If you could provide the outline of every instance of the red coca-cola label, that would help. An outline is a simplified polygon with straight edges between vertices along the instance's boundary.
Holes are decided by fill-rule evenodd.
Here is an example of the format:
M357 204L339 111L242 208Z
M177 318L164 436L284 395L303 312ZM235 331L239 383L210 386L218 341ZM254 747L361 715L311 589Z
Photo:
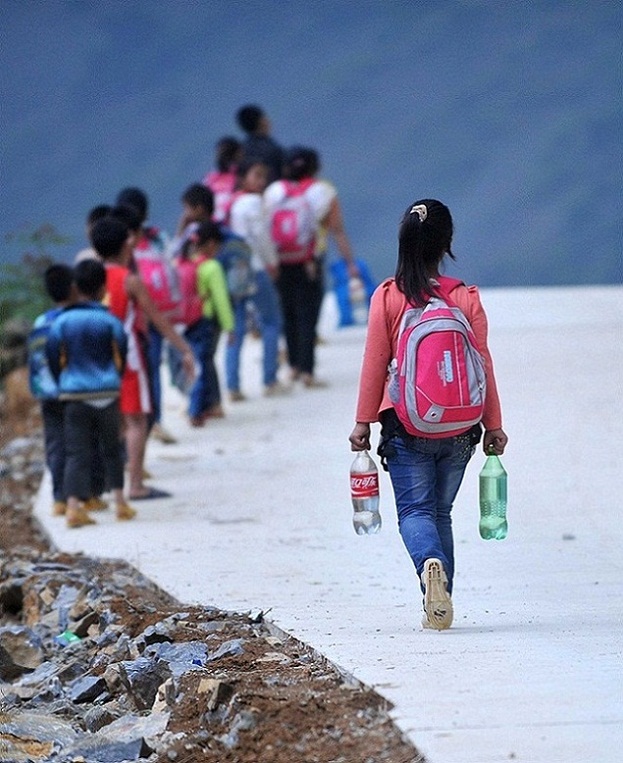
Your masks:
M378 472L370 472L366 473L358 473L350 475L351 494L353 498L361 498L374 497L379 495L379 491Z

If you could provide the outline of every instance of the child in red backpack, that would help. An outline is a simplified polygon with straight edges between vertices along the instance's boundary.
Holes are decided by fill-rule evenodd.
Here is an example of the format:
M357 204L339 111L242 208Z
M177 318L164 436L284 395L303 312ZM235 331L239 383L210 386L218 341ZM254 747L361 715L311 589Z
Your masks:
M157 309L172 322L176 321L179 302L179 291L175 270L169 256L169 240L167 235L155 226L147 224L149 212L149 200L147 195L141 188L127 187L120 191L116 200L117 207L129 207L137 213L139 226L136 232L133 256L137 271ZM176 443L175 439L162 425L162 396L160 372L164 339L153 323L149 322L147 333L148 342L146 352L149 369L150 385L152 400L152 413L150 417L150 435L164 443Z
M439 201L426 199L416 202L407 209L400 226L398 262L395 278L384 281L376 290L372 298L356 414L356 424L349 438L352 451L370 450L370 423L380 421L382 426L379 453L388 469L394 490L401 536L417 571L424 597L423 627L442 630L450 627L453 617L451 596L454 570L454 559L451 510L468 462L481 436L481 425L477 424L452 437L421 437L408 434L395 413L388 391L388 366L395 355L402 315L409 307L423 305L445 287L444 278L439 271L445 255L455 259L451 249L453 223L449 209ZM451 290L451 299L469 321L485 364L487 386L482 421L485 431L483 444L486 453L491 446L497 455L503 454L508 439L502 428L502 418L491 358L487 344L487 321L477 288L460 283Z
M134 500L168 497L169 493L144 485L144 465L148 428L148 416L151 412L151 402L147 364L141 339L141 331L148 319L156 328L181 354L184 368L189 379L194 376L194 359L192 349L176 332L166 317L158 311L141 279L130 267L133 254L134 238L126 224L114 217L107 217L97 222L91 233L91 239L94 247L106 265L106 302L110 312L121 320L128 335L128 359L121 382L120 407L123 417L128 461L129 483L129 497Z
M192 348L198 370L197 377L189 393L189 406L188 413L191 426L202 427L208 418L219 418L223 416L219 381L214 358L221 332L231 332L235 324L224 271L216 257L224 236L215 222L203 222L189 236L178 261L178 269L182 291L182 313L186 327L183 336Z
M280 261L279 276L276 283L280 295L289 365L294 379L298 379L308 388L327 386L314 375L315 365L316 328L324 293L324 264L329 234L333 239L351 277L359 274L344 226L337 191L331 183L317 177L320 167L320 158L315 150L298 146L288 152L285 165L286 180L279 180L270 184L264 193L264 205L271 235L276 246Z
M242 145L235 137L225 136L218 140L216 147L216 154L215 169L207 173L201 182L214 193L214 209L213 218L214 222L228 224L231 205L237 182L237 168L242 156Z

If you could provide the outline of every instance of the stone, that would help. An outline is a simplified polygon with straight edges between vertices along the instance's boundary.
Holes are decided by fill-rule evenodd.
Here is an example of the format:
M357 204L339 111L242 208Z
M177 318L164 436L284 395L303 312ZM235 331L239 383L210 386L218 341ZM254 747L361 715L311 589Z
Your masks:
M0 629L0 680L10 681L27 672L32 672L45 660L40 638L32 629L22 626L5 626Z
M19 763L33 760L33 753L37 755L40 760L44 754L50 755L56 751L61 751L73 744L76 738L76 733L70 724L51 716L34 712L13 711L0 716L0 753L3 760Z
M73 682L69 687L70 695L72 702L79 704L95 701L100 695L107 691L107 684L103 676L85 676Z
M211 654L208 659L211 662L227 657L234 656L242 654L244 651L242 644L244 639L233 639L222 643L215 653Z
M210 695L207 701L207 708L208 712L212 712L216 709L218 705L229 701L234 692L234 688L230 685L218 679L212 678L202 678L199 683L197 690L198 694L208 694Z
M170 677L171 673L166 663L144 657L140 657L132 661L124 661L120 663L120 679L130 694L138 710L147 710L153 706L159 686Z
M94 733L109 725L118 717L113 713L108 705L104 706L95 706L91 708L85 713L83 717L86 728L89 732Z
M145 649L145 655L156 659L167 664L173 676L177 679L186 672L190 670L195 670L199 667L203 666L208 660L208 648L203 642L195 641L172 644L174 643L165 642L151 645Z

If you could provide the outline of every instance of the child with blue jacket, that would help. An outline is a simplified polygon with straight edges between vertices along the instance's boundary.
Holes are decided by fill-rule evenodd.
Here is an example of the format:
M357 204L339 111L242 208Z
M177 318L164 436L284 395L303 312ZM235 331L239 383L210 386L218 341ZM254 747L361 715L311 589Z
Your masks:
M123 494L124 464L120 436L120 415L118 402L121 377L127 352L127 339L123 324L100 303L106 289L106 272L102 263L94 260L86 260L77 264L74 270L74 280L78 294L77 302L67 308L56 318L51 326L46 346L46 353L50 369L58 384L59 400L64 401L63 422L66 455L64 474L64 490L67 497L66 519L68 527L79 527L94 523L83 503L89 498L91 487L91 449L94 431L98 436L104 461L108 487L112 490L116 508L117 520L129 520L135 516L135 511L125 501Z
M28 339L29 380L30 390L34 397L40 401L44 435L46 464L50 472L52 481L53 503L52 514L57 515L64 515L66 510L66 500L63 487L65 456L63 428L63 404L58 398L59 391L57 383L50 371L46 355L46 344L52 323L70 303L73 295L73 269L65 264L53 264L44 272L44 283L46 292L54 302L54 307L37 317Z

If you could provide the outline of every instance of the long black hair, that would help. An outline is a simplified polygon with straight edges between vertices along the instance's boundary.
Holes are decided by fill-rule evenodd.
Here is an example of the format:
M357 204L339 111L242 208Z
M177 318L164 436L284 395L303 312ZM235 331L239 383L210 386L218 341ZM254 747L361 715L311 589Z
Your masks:
M438 272L439 266L445 255L455 259L451 249L453 230L452 218L448 207L439 201L431 199L423 199L413 203L407 208L400 224L399 235L398 261L395 276L396 283L399 289L413 305L420 305L426 302L428 297L435 293L430 281Z

